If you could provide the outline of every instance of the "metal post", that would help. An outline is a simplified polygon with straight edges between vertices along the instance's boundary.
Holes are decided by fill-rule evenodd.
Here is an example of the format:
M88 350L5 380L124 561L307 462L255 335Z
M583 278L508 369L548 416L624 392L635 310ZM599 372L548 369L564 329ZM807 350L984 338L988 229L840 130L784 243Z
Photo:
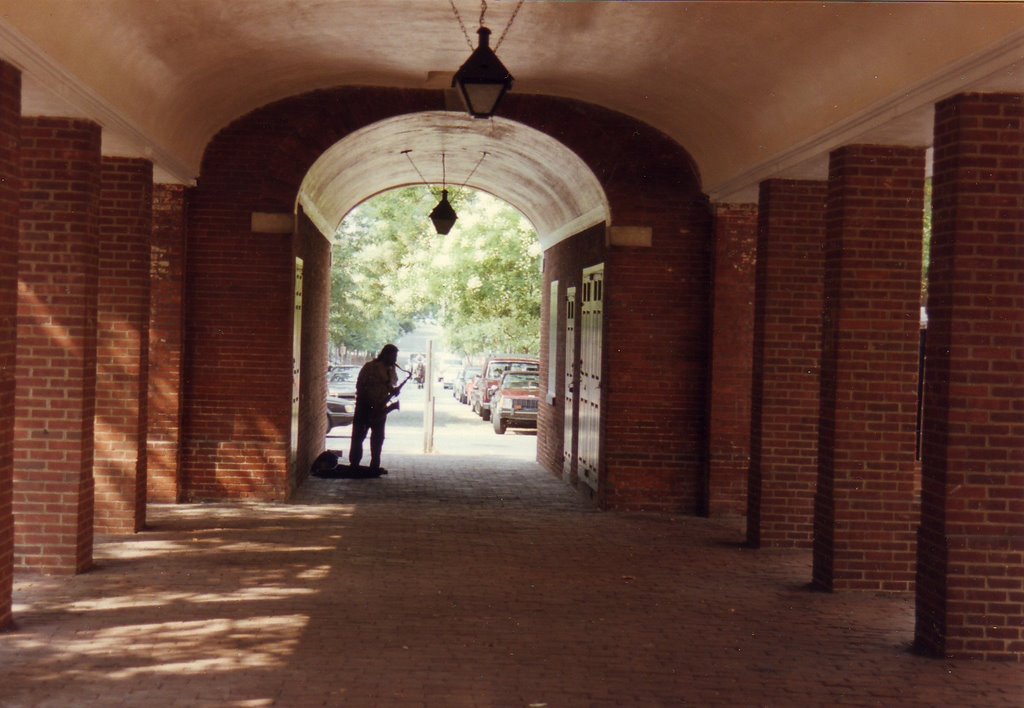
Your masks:
M424 414L424 440L423 449L424 453L429 453L433 452L434 415L434 406L433 385L434 381L433 366L432 340L427 340L425 372L425 391Z

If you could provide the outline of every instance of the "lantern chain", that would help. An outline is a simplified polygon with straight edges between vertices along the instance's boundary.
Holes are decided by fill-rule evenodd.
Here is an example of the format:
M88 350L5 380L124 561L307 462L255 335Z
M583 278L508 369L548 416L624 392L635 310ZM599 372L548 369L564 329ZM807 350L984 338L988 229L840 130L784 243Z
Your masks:
M500 46L515 20L525 0L519 0L508 22L494 47L495 52ZM472 41L459 12L455 4L454 0L449 0L452 9L471 51L475 50ZM485 14L487 10L487 5L486 0L481 0L481 10L479 18L479 26L484 26Z
M494 47L495 52L501 45L505 37L508 33L520 10L525 0L519 0L505 28Z
M490 153L483 151L480 158L476 164L473 169L469 174L463 184L461 188L465 188L469 181L475 173L483 161L488 155Z
M408 149L403 150L401 154L405 155L415 171L422 181L423 184L429 188L433 186L423 175L422 173L413 161L410 154L412 151Z

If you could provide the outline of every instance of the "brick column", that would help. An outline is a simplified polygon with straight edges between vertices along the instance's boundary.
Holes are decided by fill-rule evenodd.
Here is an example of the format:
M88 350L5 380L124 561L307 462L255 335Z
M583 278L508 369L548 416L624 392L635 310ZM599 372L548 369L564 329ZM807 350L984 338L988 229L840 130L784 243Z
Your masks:
M757 205L717 205L715 209L714 236L714 271L712 349L708 465L703 505L709 515L745 515L747 506L747 479L750 463L750 401L753 339L754 289L757 231Z
M771 179L761 184L758 221L751 413L751 458L748 497L747 541L754 546L811 547L813 528L813 500L816 483L819 403L819 377L823 296L823 255L826 182Z
M182 364L184 320L184 301L187 192L183 186L158 184L153 187L153 228L151 250L151 283L149 357L148 424L148 499L152 502L177 503L183 500L180 479L181 458Z
M21 81L20 72L9 64L0 62L0 630L11 623L14 558L13 481L13 442L15 399L15 355L17 287L19 190L19 154Z
M152 229L152 165L148 160L105 157L102 161L100 209L97 363L94 476L95 480L95 529L102 533L133 533L145 526L146 483L146 427L147 423L150 245Z
M74 573L88 568L92 563L94 426L96 370L97 244L100 174L100 128L91 122L56 118L25 118L21 126L21 159L19 283L17 334L14 499L16 565L54 573Z
M922 508L918 555L916 645L939 656L1024 661L1024 94L959 95L936 105L933 190L933 236L931 254L927 359L922 461Z
M815 510L813 582L820 589L913 590L918 506L915 492L917 391L925 162L924 149L880 146L848 146L831 153L825 251L825 312L822 350L819 464Z

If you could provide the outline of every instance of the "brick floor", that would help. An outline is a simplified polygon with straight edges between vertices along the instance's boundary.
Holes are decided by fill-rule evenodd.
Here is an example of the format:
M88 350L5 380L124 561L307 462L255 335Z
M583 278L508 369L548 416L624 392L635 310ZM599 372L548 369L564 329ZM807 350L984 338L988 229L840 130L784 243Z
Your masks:
M151 529L135 536L98 539L94 571L72 578L16 577L16 629L0 635L0 705L7 706L719 706L1024 706L1024 676L1020 665L950 662L912 655L913 600L908 596L809 592L809 552L744 549L739 524L695 518L595 512L537 466L507 459L389 454L390 476L377 480L309 480L292 503L151 507Z

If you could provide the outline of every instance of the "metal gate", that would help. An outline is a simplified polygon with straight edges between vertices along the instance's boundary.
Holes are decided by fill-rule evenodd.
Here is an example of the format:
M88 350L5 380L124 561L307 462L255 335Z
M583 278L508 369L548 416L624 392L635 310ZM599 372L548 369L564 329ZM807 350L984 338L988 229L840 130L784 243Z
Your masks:
M573 473L573 462L577 456L574 444L576 438L574 428L574 409L577 396L577 389L575 380L577 367L575 335L576 297L576 287L569 287L566 292L565 303L566 322L565 327L565 339L564 362L565 366L564 381L564 420L563 475L566 479L570 479Z
M579 477L596 491L598 486L599 456L600 450L602 339L603 317L603 284L604 264L583 270L582 293L580 308L581 341L579 363L579 421L577 470Z

